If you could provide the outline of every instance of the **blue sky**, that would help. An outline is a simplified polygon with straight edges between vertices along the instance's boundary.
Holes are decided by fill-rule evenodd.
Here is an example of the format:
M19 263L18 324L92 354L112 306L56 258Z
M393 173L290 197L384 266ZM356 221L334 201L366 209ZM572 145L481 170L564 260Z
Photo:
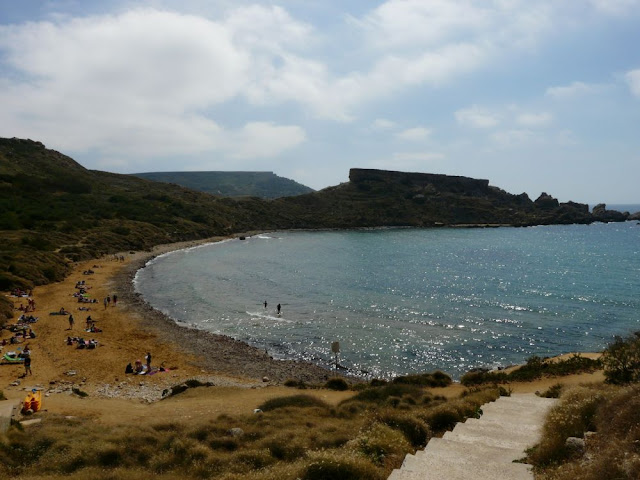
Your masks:
M640 0L468 0L310 1L116 0L0 1L0 137L33 138L78 160L84 167L123 173L180 170L270 170L318 189L347 181L349 167L428 172L490 179L491 183L513 193L527 192L533 200L544 190L562 201L640 203Z

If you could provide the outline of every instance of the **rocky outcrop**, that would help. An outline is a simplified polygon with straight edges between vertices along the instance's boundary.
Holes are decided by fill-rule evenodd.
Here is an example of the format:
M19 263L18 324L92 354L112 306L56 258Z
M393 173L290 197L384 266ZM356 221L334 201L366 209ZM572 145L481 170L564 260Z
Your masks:
M629 216L629 212L621 212L614 210L610 210L606 209L606 204L602 203L595 206L592 212L595 221L608 222L619 222L626 221Z
M559 207L559 201L545 192L543 192L534 202L537 207L546 210L551 210Z

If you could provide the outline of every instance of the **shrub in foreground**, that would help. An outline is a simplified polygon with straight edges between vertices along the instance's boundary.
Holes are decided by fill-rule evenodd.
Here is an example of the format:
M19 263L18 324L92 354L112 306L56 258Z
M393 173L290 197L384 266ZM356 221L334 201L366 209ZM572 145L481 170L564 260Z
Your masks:
M430 387L444 387L448 386L453 382L450 376L440 371L437 371L433 373L420 374L400 376L393 379L393 383L425 386Z
M603 353L602 360L604 367L604 372L607 383L616 384L625 384L640 381L640 332L636 332L635 334L626 338L618 337L607 347Z
M331 390L340 391L345 391L349 389L348 383L342 378L338 377L335 377L330 379L325 383L324 387Z
M317 407L329 409L329 405L320 399L310 395L304 395L298 395L283 397L277 397L269 400L260 405L258 408L265 412L281 408L292 407L304 408L309 407Z
M308 465L304 468L300 477L303 480L381 480L387 478L375 466L363 457L352 454L341 454L324 452L315 456Z
M422 389L418 386L414 385L394 384L390 384L379 387L373 387L362 391L358 393L350 399L344 401L343 403L354 401L368 402L380 404L384 403L391 397L396 397L401 398L404 396L410 396L417 400L422 396Z
M546 420L541 441L530 453L529 458L535 465L542 466L561 462L567 459L572 455L573 451L565 445L566 439L570 437L583 437L585 432L595 431L596 427L595 419L598 408L615 393L610 387L593 385L588 387L584 386L573 388L564 394L560 403L552 408Z

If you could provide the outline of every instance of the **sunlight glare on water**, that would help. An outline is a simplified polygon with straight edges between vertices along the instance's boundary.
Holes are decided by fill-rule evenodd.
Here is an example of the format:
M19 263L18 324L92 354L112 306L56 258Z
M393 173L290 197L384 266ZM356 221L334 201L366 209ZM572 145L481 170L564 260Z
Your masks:
M549 356L567 352L600 350L617 334L625 335L638 329L640 301L636 295L640 286L640 226L629 222L622 224L607 224L487 229L402 229L318 232L278 232L171 253L154 260L136 276L136 287L149 303L181 323L233 337L267 349L274 357L304 359L324 365L332 363L331 342L341 341L340 363L354 372L381 377L441 369L456 376L475 367L496 367L522 362L532 355ZM283 314L278 316L274 308L280 302Z

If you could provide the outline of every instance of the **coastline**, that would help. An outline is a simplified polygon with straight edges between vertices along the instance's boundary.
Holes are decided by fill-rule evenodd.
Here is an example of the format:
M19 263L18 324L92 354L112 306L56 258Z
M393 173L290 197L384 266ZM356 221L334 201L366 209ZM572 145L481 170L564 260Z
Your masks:
M202 240L161 245L154 247L152 251L140 252L128 256L132 259L117 272L111 280L116 291L129 311L140 318L140 327L153 331L161 340L193 355L197 358L197 366L204 370L215 373L258 380L268 379L270 383L282 383L288 379L294 379L310 383L324 383L327 379L340 374L308 362L292 360L275 360L266 351L227 336L215 334L188 326L180 325L167 315L149 305L135 289L133 281L138 270L145 267L148 262L161 255L175 251L218 242L232 238L254 236L260 232L250 232L229 237L215 237Z

